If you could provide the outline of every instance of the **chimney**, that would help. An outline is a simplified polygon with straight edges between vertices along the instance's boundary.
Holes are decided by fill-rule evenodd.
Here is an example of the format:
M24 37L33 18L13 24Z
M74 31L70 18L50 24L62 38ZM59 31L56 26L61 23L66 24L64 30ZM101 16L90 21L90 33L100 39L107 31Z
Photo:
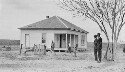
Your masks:
M46 19L50 18L48 17L50 16L46 16Z

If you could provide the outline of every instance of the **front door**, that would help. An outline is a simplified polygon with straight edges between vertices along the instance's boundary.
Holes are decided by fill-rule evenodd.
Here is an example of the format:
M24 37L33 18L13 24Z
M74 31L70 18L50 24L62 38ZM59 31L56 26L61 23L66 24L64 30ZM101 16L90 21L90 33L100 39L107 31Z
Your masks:
M60 35L60 48L62 48L62 35Z
M60 37L60 48L65 48L66 46L66 39L65 34L61 34Z

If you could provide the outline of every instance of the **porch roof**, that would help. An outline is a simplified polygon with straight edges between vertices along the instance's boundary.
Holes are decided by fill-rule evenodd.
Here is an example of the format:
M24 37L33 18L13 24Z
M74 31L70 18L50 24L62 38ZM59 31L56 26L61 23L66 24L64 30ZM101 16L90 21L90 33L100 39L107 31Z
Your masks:
M44 20L39 21L35 23L27 25L28 26L24 26L20 28L17 29L24 30L41 30L39 29L46 30L70 30L84 33L88 33L88 32L77 26L65 20L58 16L55 16L48 18Z

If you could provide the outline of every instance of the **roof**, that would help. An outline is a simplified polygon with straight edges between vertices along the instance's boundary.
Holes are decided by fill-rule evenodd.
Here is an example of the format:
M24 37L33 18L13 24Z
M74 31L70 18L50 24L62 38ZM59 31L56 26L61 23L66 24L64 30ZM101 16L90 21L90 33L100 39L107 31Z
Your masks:
M65 20L58 16L55 16L48 18L37 22L32 24L26 25L28 26L24 26L20 28L17 29L24 30L37 30L41 29L48 30L69 30L76 31L84 33L88 33L88 32L77 26Z

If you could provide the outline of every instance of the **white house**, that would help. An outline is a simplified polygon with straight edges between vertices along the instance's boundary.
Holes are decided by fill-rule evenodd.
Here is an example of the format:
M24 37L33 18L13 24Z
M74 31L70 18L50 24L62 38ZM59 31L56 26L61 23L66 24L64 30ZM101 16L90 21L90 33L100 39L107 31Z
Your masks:
M34 44L44 44L48 47L46 48L51 48L51 42L54 41L55 43L55 48L67 48L69 42L71 42L71 47L75 47L76 44L78 44L78 48L87 48L87 34L88 32L77 26L61 18L62 17L54 16L49 18L49 17L48 15L46 19L32 24L19 28L21 31L21 35L20 44L23 44L23 48L29 47L33 47Z

